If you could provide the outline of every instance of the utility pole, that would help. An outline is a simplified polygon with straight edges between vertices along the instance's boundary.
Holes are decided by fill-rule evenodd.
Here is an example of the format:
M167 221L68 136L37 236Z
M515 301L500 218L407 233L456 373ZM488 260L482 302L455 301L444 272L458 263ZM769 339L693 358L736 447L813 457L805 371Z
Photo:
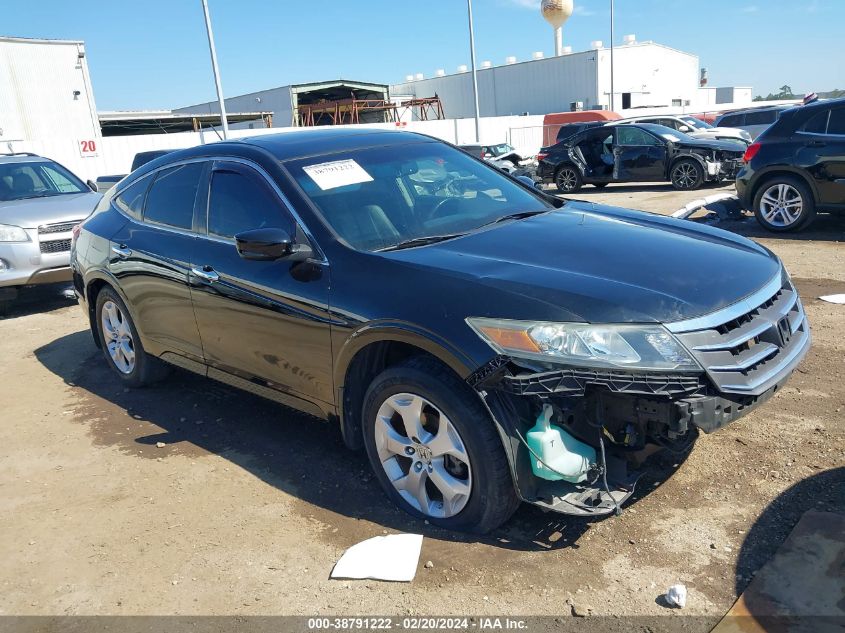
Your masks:
M476 64L476 55L475 50L472 5L472 0L467 0L469 28L469 35L471 54L471 64L474 102L476 142L480 142L480 112L478 88Z
M212 65L221 117L223 136L223 140L228 139L228 124L226 111L216 53L212 29L207 0L201 0L203 8Z
M615 37L614 14L614 0L610 0L610 110L615 112L615 100L614 77L614 53Z

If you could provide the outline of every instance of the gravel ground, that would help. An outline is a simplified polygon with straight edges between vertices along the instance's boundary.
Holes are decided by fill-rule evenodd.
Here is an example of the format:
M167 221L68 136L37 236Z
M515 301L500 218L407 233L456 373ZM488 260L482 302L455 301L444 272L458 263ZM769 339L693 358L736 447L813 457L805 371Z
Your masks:
M0 400L3 404L0 435L0 614L495 614L568 616L573 612L626 615L669 614L659 597L671 583L685 582L690 593L685 614L721 616L808 508L845 512L845 337L845 308L816 300L820 294L845 292L845 221L822 216L809 233L779 238L761 232L752 220L721 225L759 240L784 259L803 297L814 332L814 348L788 385L768 404L718 433L702 437L685 461L658 460L621 517L593 522L545 513L524 505L502 529L483 539L463 537L420 525L387 504L362 455L346 452L335 428L193 375L177 371L167 383L146 390L126 391L109 374L78 307L46 291L31 297L0 323ZM367 537L402 531L422 532L425 537L417 578L410 584L328 580L332 566L346 548ZM701 194L680 194L662 186L611 186L602 191L586 187L578 198L668 213Z

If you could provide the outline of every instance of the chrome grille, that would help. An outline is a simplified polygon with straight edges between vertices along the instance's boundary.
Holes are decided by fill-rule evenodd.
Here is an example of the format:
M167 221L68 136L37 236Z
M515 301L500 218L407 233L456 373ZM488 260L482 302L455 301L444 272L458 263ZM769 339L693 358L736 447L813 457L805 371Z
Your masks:
M43 235L67 232L71 232L72 228L83 221L81 220L45 225L38 227L38 234Z
M67 252L71 250L71 239L62 239L60 240L56 240L41 242L40 245L40 249L41 253L48 254Z
M755 395L760 395L778 383L790 373L808 350L810 341L809 326L798 293L789 281L778 279L768 286L739 312L733 307L703 318L683 323L670 324L670 328L701 364L716 387L722 392Z

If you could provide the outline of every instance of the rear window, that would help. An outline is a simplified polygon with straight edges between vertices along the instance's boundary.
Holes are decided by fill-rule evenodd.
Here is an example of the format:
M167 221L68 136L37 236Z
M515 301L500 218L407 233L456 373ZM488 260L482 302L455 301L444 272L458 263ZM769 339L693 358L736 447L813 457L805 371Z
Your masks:
M827 133L830 134L841 135L845 135L845 108L837 108L832 110L831 109Z
M148 193L143 220L163 225L188 230L192 228L193 222L193 214L195 199L204 165L200 163L189 163L160 171Z

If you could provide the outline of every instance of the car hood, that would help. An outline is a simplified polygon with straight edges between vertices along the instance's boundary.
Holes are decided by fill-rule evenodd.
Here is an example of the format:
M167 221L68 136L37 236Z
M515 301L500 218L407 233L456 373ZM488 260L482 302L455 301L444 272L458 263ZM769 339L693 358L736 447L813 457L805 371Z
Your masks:
M36 198L0 202L0 224L7 224L32 229L48 224L81 220L90 215L103 195L92 191L75 194L64 194L50 197Z
M676 147L687 148L699 148L744 153L746 148L746 144L740 141L727 140L707 138L698 138L690 137L675 143Z
M560 210L500 225L456 239L424 247L390 252L382 254L431 273L457 278L487 287L487 292L466 292L475 297L472 316L550 320L577 320L587 322L672 322L697 317L731 305L760 289L781 272L781 263L771 252L749 240L711 227L666 217L573 201Z

